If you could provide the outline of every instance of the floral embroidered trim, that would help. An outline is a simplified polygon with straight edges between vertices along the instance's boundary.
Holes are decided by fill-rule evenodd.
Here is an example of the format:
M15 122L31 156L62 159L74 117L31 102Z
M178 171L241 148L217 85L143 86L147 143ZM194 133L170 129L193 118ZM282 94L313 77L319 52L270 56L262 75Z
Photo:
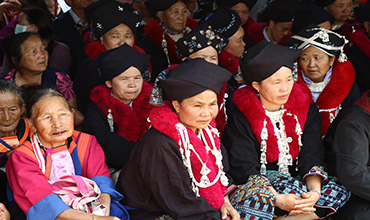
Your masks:
M155 220L176 220L174 218L168 215L163 215L161 216L160 216L154 219Z
M303 182L305 182L305 180L308 176L312 176L316 175L317 176L321 176L323 178L322 183L322 184L326 184L328 181L328 174L324 169L324 167L320 166L315 166L313 167L312 167L308 173L304 175L302 179L303 179Z

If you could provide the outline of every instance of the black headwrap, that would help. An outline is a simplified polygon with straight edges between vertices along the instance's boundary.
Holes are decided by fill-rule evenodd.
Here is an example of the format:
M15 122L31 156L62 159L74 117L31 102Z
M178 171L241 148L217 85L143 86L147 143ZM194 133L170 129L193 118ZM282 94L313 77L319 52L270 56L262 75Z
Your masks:
M223 86L231 77L231 73L227 70L212 63L210 63L201 58L195 59L189 59L181 63L176 67L169 72L169 77L165 80L159 81L160 85L164 92L166 99L171 100L183 100L194 96L208 89L212 90L218 94Z
M116 49L108 50L102 53L97 57L97 62L99 67L100 73L101 71L103 81L111 80L122 73L128 69L132 66L138 69L142 74L148 66L150 56L144 54L127 45L128 44L124 44Z
M287 48L283 46L272 43L266 41L262 41L254 46L250 48L240 61L240 66L242 73L244 81L246 84L250 85L253 81L260 82L269 77L279 70L283 66L293 69L293 65L296 60L299 56L302 50L295 50Z

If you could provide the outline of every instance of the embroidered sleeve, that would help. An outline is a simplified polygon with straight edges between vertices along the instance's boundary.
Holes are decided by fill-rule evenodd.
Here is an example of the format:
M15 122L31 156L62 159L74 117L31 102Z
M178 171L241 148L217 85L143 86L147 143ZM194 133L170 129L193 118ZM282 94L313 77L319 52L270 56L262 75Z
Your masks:
M303 180L304 183L305 181L305 179L309 176L314 176L312 175L321 176L323 180L322 179L322 184L326 184L328 181L328 175L326 171L325 172L324 167L320 166L315 166L313 167L312 167L308 173L304 175Z

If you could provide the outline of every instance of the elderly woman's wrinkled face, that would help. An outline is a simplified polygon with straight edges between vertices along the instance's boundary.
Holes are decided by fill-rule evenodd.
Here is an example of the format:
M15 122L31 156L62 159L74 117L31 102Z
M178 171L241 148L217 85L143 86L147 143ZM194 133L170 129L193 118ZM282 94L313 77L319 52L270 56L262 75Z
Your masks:
M249 9L246 4L245 4L241 2L237 4L230 8L233 10L238 14L241 20L241 26L242 26L247 23L249 16L250 12Z
M165 27L170 30L177 34L184 29L186 24L188 15L187 12L187 8L185 4L181 1L179 1L173 5L168 9L167 10L158 12L157 15L160 20Z
M325 77L326 74L334 63L335 59L335 57L330 57L325 53L319 49L313 46L311 46L302 51L302 52L299 59L299 64L304 74L309 78L315 83L322 82Z
M256 89L259 94L260 100L262 104L267 110L272 111L276 111L280 109L282 105L284 105L288 100L290 94L293 87L294 82L291 69L284 66L279 69L279 70L269 77L261 82L262 83L254 82L252 84L253 88Z
M244 37L244 31L240 26L237 32L236 32L228 39L229 41L225 48L225 50L235 57L241 57L243 54L245 50L245 45L246 45L243 39Z
M105 82L108 88L111 88L113 97L117 99L121 102L128 105L132 101L137 98L141 91L143 83L143 78L140 71L135 67L131 67L119 75L113 78L112 81L107 81Z
M120 24L115 27L103 35L100 39L103 46L108 50L116 48L124 44L125 43L132 47L134 46L134 35L131 30L127 25L123 24Z
M72 136L74 129L74 118L73 113L70 109L66 101L62 97L56 96L47 96L42 98L34 104L31 119L29 124L31 129L35 132L37 132L39 138L41 142L45 147L50 148L56 147L64 144L68 138Z
M10 136L15 134L15 130L21 118L21 115L23 111L23 107L20 105L20 101L18 96L12 93L8 92L0 92L0 137Z
M175 110L178 115L180 121L187 127L191 129L195 132L199 129L206 128L211 121L218 113L217 95L213 90L208 89L203 92L192 97L185 99L180 103L179 101L173 101L172 104Z
M202 49L196 52L189 55L189 58L195 59L196 58L204 58L207 62L216 64L217 66L218 64L218 54L216 50L212 46L208 46L208 47Z
M22 69L32 72L41 72L45 71L48 65L48 54L45 46L41 39L35 36L31 36L28 38L22 43L21 48L23 52L22 56L19 63L19 68Z
M352 10L354 5L353 0L335 0L334 3L330 4L330 5L325 7L325 8L334 18L336 22L340 23L345 22L348 18Z

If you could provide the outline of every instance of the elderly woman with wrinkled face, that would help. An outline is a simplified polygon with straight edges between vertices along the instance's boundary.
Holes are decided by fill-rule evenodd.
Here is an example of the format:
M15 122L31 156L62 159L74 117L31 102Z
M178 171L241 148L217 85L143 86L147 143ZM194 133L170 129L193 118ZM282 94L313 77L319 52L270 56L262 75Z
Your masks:
M24 110L24 106L20 88L12 82L8 81L0 80L0 148L0 167L4 168L10 154L21 144L29 138L30 132L29 128L22 117L21 117ZM5 173L0 169L0 202L6 205L10 205L9 204L6 191L6 187L7 181Z
M149 57L137 51L125 43L120 47L110 50L104 52L98 57L97 62L100 68L105 85L98 86L93 89L90 97L92 102L88 105L85 116L86 120L83 126L83 131L96 136L97 139L104 151L106 158L106 162L112 173L121 169L128 159L133 148L150 126L150 124L147 119L152 106L149 104L149 100L152 88L149 84L143 81L142 73L148 65ZM120 59L127 56L127 59Z
M151 57L151 63L153 66L153 71L152 82L156 79L158 74L172 64L177 64L181 62L181 60L177 55L175 47L175 43L181 38L188 34L197 24L196 21L188 17L186 4L181 0L147 0L145 4L151 14L156 17L156 19L149 21L146 25L144 30L147 37L143 39L140 45Z
M138 51L144 53L142 49L135 44L135 35L137 27L141 20L141 16L135 14L128 10L125 5L116 1L100 1L91 5L86 9L88 17L92 24L92 33L96 39L88 43L85 50L86 57L79 66L78 70L74 79L74 90L76 93L76 97L80 111L85 114L88 104L91 102L90 97L90 93L95 87L104 83L101 79L96 58L103 52L117 48L124 44L126 44ZM150 81L150 71L148 67L143 73L143 79L146 81ZM126 59L123 56L122 59Z
M26 103L27 121L34 134L11 154L6 167L9 186L13 193L15 202L23 212L27 215L27 219L95 219L108 220L127 219L127 213L113 202L122 199L121 195L114 190L114 186L109 174L108 168L104 162L104 154L95 137L74 130L74 116L73 111L62 94L55 90L46 88L35 91ZM87 200L94 196L101 198L94 201L100 205L83 203L83 199ZM95 208L101 210L100 216L96 213L92 214ZM71 190L63 190L67 183ZM89 194L84 193L84 188L89 189ZM74 201L69 200L74 197L81 198ZM91 210L85 206L91 206ZM69 181L65 181L67 177Z
M43 41L37 34L26 32L15 35L6 42L5 50L8 56L15 65L14 69L2 77L1 79L13 81L17 86L40 85L50 87L52 87L60 91L68 101L68 102L75 110L75 123L76 129L82 125L84 118L82 114L77 109L77 103L73 89L73 83L69 76L64 72L58 70L48 65L49 55Z
M303 49L298 60L298 76L297 83L305 87L311 95L313 101L319 108L320 113L322 117L321 124L323 138L328 128L338 114L341 110L351 106L361 95L359 88L356 81L356 73L350 61L347 60L343 51L347 40L342 36L336 33L326 29L311 25L305 28L297 34L286 40L286 43L290 46L295 45L298 49ZM326 38L319 36L328 36Z
M218 59L219 55L228 43L228 40L221 35L216 32L210 25L205 22L201 22L191 32L177 42L176 43L176 47L180 56L183 60L188 59L202 58L211 63L218 65L219 61ZM216 121L217 127L222 134L223 129L226 124L226 114L225 99L229 96L225 93L227 89L227 84L225 84L221 90L218 96L219 113L217 114ZM192 45L194 44L198 45L195 47Z

